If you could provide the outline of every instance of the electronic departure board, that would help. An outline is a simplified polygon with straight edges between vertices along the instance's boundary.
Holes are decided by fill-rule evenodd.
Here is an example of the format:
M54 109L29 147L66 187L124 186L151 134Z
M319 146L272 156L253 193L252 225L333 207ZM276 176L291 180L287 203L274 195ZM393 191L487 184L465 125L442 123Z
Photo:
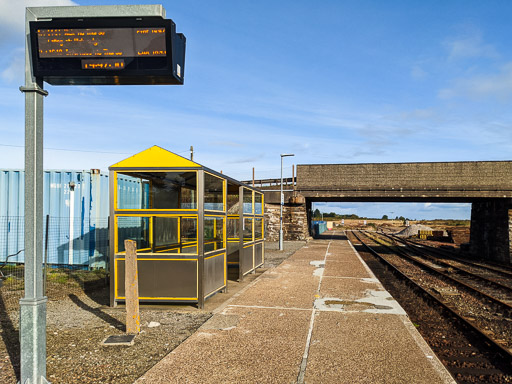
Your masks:
M50 21L30 22L30 29L33 70L34 75L53 85L102 85L133 84L184 84L185 36L175 32L176 27L172 20L153 17L151 18L124 18L58 19Z

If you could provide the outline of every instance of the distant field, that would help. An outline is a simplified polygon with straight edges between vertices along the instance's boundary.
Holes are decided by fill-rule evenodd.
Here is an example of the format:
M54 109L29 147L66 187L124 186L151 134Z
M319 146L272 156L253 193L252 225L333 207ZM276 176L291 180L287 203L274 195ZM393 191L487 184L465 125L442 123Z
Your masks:
M393 220L371 219L363 220L365 219L344 219L343 224L344 227L357 227L364 226L366 220L366 225L387 226L400 227L404 227L404 222L401 220ZM437 220L409 220L409 224L421 224L429 226L435 229L436 228L440 227L444 228L449 227L470 227L470 220L451 220L439 219ZM332 221L334 225L342 226L342 220L331 220L327 219L324 221Z

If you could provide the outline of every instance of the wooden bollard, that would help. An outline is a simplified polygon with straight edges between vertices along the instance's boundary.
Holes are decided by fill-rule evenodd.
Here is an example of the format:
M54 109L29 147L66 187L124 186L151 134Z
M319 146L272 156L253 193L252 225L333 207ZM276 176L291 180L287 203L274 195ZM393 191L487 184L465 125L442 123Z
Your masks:
M126 252L125 263L125 289L126 311L126 333L131 334L136 334L140 333L139 295L138 282L137 254L136 251L136 242L132 240L125 240L125 248Z

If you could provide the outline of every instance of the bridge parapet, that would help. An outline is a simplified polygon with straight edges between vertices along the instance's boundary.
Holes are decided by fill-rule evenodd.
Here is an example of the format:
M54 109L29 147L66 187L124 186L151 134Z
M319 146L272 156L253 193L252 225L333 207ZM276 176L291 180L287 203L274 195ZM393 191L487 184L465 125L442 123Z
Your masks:
M387 199L397 198L412 199L444 199L448 201L466 200L470 201L480 198L512 198L512 161L488 161L484 162L457 162L411 163L332 164L306 165L298 165L296 191L306 197L315 198L358 198Z

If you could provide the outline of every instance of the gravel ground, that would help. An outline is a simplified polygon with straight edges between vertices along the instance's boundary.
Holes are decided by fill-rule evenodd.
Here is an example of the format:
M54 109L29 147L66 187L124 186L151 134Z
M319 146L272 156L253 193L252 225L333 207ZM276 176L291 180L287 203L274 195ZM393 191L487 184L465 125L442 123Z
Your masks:
M141 334L136 337L134 346L102 346L102 342L107 336L123 334L125 327L125 312L123 307L112 308L108 307L108 287L103 287L87 293L77 290L59 295L55 300L50 296L47 307L47 378L52 384L69 383L114 383L119 384L132 383L187 338L212 315L213 306L219 305L243 286L258 277L263 271L275 267L304 245L304 241L284 242L284 251L278 251L278 242L265 242L265 263L258 273L245 279L244 283L228 282L228 294L216 295L206 302L205 310L199 310L195 306L175 305L163 305L141 306ZM19 311L11 306L6 307L3 297L4 292L0 292L0 383L16 383L19 379ZM159 326L149 327L149 322L157 322Z
M430 231L432 230L432 228L421 224L414 224L407 227L401 231L395 234L398 236L407 237L409 237L417 235L419 230Z

